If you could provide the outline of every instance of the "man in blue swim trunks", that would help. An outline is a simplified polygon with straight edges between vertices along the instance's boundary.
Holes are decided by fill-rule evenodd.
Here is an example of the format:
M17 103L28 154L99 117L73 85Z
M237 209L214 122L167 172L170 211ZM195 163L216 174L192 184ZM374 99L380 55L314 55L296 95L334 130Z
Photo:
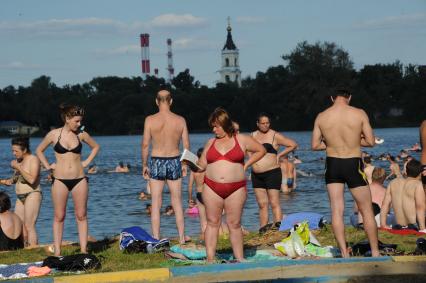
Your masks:
M170 109L172 102L172 98L170 92L166 90L162 90L157 93L156 102L159 109L158 113L146 117L144 125L144 131L142 143L142 154L143 176L149 183L151 190L152 203L151 224L153 237L160 240L160 214L162 203L162 194L165 183L168 185L171 196L171 204L175 212L176 222L180 243L185 243L184 226L184 217L182 205L182 197L181 193L182 177L186 175L186 166L182 166L180 160L180 152L179 147L181 140L184 148L189 149L189 136L185 119L182 117L173 113ZM149 146L151 143L151 157L148 165Z
M343 257L349 257L345 239L345 228L343 219L344 213L344 185L347 184L353 197L364 220L364 228L370 243L372 256L379 256L377 229L373 211L371 193L368 184L367 178L363 170L363 164L361 158L361 146L371 147L375 145L375 140L372 129L370 125L368 117L363 110L349 106L351 95L346 89L337 89L335 93L331 98L333 105L318 115L315 121L312 137L312 150L326 150L326 168L325 177L329 196L332 215L332 228Z

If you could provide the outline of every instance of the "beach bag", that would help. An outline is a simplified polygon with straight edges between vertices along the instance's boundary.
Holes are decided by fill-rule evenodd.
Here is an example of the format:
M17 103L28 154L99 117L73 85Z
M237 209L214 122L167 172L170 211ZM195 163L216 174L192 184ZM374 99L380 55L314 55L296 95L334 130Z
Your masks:
M77 255L61 256L62 257L50 256L43 260L42 266L48 266L49 268L56 269L62 271L85 271L93 269L97 269L101 267L101 263L99 259L95 255L85 254L75 254Z
M365 240L358 242L351 246L352 252L355 255L367 256L371 256L371 250L370 245L368 240ZM380 251L387 252L395 251L398 245L394 244L385 244L380 241L378 241L378 246Z
M153 253L168 250L171 242L167 239L163 239L159 240L154 238L149 234L145 230L138 226L131 226L133 227L126 228L121 231L120 236L119 246L121 250L131 253L139 252L148 253Z
M309 243L310 238L310 234L309 227L308 223L306 221L301 223L296 227L290 231L290 236L289 236L278 243L274 244L274 247L284 254L292 258L306 255L305 245Z

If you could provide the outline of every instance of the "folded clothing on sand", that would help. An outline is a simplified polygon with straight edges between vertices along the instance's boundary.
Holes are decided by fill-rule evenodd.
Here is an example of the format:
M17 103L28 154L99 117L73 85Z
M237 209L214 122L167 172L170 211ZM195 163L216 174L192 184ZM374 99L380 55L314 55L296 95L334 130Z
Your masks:
M8 265L0 265L0 279L12 279L23 278L28 277L26 273L29 267L34 266L40 267L42 264L42 262L36 262L32 263L23 263Z
M194 260L205 259L207 256L205 247L198 245L175 245L170 248L171 252L182 254L188 259Z
M379 230L386 231L393 234L404 235L425 235L426 233L421 232L413 229L393 229L379 228Z
M30 277L43 276L48 274L52 271L51 270L49 267L45 266L44 267L30 266L27 271L28 276Z

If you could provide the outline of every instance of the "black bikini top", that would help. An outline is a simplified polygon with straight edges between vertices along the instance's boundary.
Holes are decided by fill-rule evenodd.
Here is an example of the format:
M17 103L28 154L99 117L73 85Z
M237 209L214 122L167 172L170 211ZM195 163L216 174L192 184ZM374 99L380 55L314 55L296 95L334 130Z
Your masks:
M267 153L276 154L277 154L277 150L273 147L273 143L276 133L276 131L273 136L272 142L270 143L264 143L262 144L266 150ZM254 136L255 131L250 135Z
M79 135L76 135L79 143L75 148L69 150L65 148L60 144L60 140L63 128L62 128L57 142L54 147L54 151L59 154L64 154L70 152L74 153L75 154L81 154L82 148L82 144L78 136Z
M277 154L277 150L273 147L273 143L275 136L276 133L274 133L272 142L270 143L264 143L262 144L266 150L267 153L276 154Z
M267 153L276 154L277 154L277 150L274 148L272 144L268 143L264 143L262 144L266 150Z

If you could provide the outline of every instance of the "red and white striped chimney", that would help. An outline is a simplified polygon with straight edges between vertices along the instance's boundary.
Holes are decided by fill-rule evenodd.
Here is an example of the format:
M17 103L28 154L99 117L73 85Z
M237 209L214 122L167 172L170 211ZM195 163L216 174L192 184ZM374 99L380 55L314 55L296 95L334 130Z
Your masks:
M150 70L149 41L149 34L140 34L141 52L141 58L142 74L142 78L146 79L146 76L150 74Z

